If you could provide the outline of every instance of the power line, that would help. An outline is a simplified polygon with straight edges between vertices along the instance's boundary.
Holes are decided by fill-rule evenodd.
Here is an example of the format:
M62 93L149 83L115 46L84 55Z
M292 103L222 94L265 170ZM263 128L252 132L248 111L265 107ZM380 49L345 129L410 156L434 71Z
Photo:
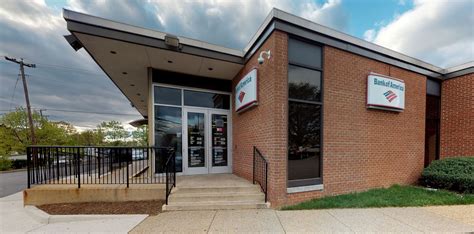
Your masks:
M18 74L17 78L13 91L11 98L10 103L9 109L12 110L12 106L14 97L16 90L17 85L20 78L20 75Z
M82 110L76 110L58 109L40 108L33 108L31 109L38 110L46 111L59 112L67 112L76 113L91 114L108 115L112 115L131 116L137 116L140 114L131 114L123 113L105 112L101 112ZM0 110L0 112L9 112L12 110L8 110L4 109L5 110Z
M38 69L39 68L50 68L55 69L77 71L100 76L105 76L105 74L101 73L98 72L93 70L83 69L75 67L71 67L59 65L51 64L40 63L36 63ZM4 61L2 61L0 62L6 63L8 63Z

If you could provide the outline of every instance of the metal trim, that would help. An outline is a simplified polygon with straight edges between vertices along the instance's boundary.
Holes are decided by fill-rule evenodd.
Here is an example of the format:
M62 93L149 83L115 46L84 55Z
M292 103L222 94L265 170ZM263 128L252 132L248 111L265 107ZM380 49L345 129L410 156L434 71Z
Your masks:
M444 80L446 80L456 78L469 74L474 73L474 66L473 66L466 68L462 70L455 71L448 74L444 75Z

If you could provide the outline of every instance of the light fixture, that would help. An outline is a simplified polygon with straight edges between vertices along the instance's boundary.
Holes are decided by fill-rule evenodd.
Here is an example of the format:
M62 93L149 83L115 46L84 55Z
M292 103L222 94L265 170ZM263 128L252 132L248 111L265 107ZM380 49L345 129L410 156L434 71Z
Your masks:
M269 50L267 51L262 51L259 56L258 58L258 62L259 64L263 64L264 62L264 60L263 55L267 55L267 60L271 58L271 51Z
M170 34L166 34L164 40L165 38L165 44L170 47L179 48L179 38L177 36Z

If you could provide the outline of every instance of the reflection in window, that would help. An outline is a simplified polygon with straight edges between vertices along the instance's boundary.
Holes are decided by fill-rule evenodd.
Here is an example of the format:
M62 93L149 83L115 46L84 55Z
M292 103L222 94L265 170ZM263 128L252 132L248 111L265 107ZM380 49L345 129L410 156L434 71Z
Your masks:
M181 105L181 90L179 89L170 88L164 87L160 87L156 86L155 88L154 86L154 102L158 104L179 105Z
M299 41L291 38L289 42L288 90L289 94L288 136L288 186L290 187L319 184L322 182L321 177L321 168L322 156L321 147L322 91L321 75L322 47Z
M289 63L293 64L297 64L303 66L320 69L322 68L322 47L309 43L294 39L290 38L288 45L288 55Z
M289 131L288 135L289 141L288 154L289 180L305 179L310 178L316 178L320 177L319 165L320 155L320 122L321 106L317 105L293 102L289 102Z
M289 65L289 71L288 76L289 84L289 98L310 101L321 101L321 72L318 71L291 65Z
M182 169L182 154L181 149L182 139L181 132L182 124L181 115L181 108L177 107L159 106L155 106L155 146L160 147L173 147L176 151L176 170L181 173ZM162 157L157 157L155 161L156 165L155 169L157 173L162 173L163 171L164 160L166 160L166 156Z
M185 90L184 93L184 105L189 106L205 107L210 108L225 109L229 109L230 107L230 95L211 93Z

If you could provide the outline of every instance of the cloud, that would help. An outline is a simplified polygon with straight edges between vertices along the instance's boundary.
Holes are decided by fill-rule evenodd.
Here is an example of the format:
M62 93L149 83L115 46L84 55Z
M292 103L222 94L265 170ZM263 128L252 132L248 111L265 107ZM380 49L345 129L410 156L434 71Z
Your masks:
M281 9L327 26L345 31L348 25L348 14L343 10L341 0L329 0L321 5L311 0L292 1L288 0L276 0L254 1L242 0L180 1L159 0L139 1L125 1L103 0L98 3L91 1L70 0L67 5L70 9L119 21L201 40L241 50L248 42L273 7Z
M74 51L62 37L69 33L57 2L51 7L41 0L32 1L3 0L0 6L0 56L7 55L18 58L23 57L28 62L37 64L37 68L26 70L32 107L46 109L44 113L52 119L68 121L82 128L93 127L102 121L117 120L125 123L141 117L119 90L105 75L84 50ZM201 1L137 0L120 1L112 0L88 1L68 0L63 7L73 10L142 27L158 30L202 40L232 48L243 49L272 8L276 7L294 14L302 16L321 24L346 31L348 23L347 16L339 0L328 0L322 4L317 4L311 0L292 1L288 0L268 0L256 1L238 0L234 1L224 0ZM5 61L0 61L0 109L3 113L11 107L25 106L21 81L14 90L18 72L18 65ZM81 110L105 113L122 113L123 115L96 114L55 111L59 110Z
M65 23L60 12L47 6L44 1L4 1L0 8L0 53L2 57L0 63L0 109L3 113L18 106L25 106L22 83L20 82L15 85L19 71L18 65L4 60L3 56L7 55L18 58L24 58L26 62L37 64L37 68L26 68L27 79L31 104L34 109L46 109L43 113L53 120L64 120L83 127L93 127L102 121L114 119L125 122L141 117L136 110L131 108L127 100L84 51L75 52L64 39L63 35L68 34ZM109 112L127 114L119 116L96 114L76 113L59 111L48 111L48 109L77 110L86 110L96 112Z
M414 3L414 8L402 14L398 15L388 24L378 29L370 29L365 32L364 38L375 43L394 50L417 58L445 68L474 60L474 16L473 12L474 4L473 0L440 1L416 0Z

